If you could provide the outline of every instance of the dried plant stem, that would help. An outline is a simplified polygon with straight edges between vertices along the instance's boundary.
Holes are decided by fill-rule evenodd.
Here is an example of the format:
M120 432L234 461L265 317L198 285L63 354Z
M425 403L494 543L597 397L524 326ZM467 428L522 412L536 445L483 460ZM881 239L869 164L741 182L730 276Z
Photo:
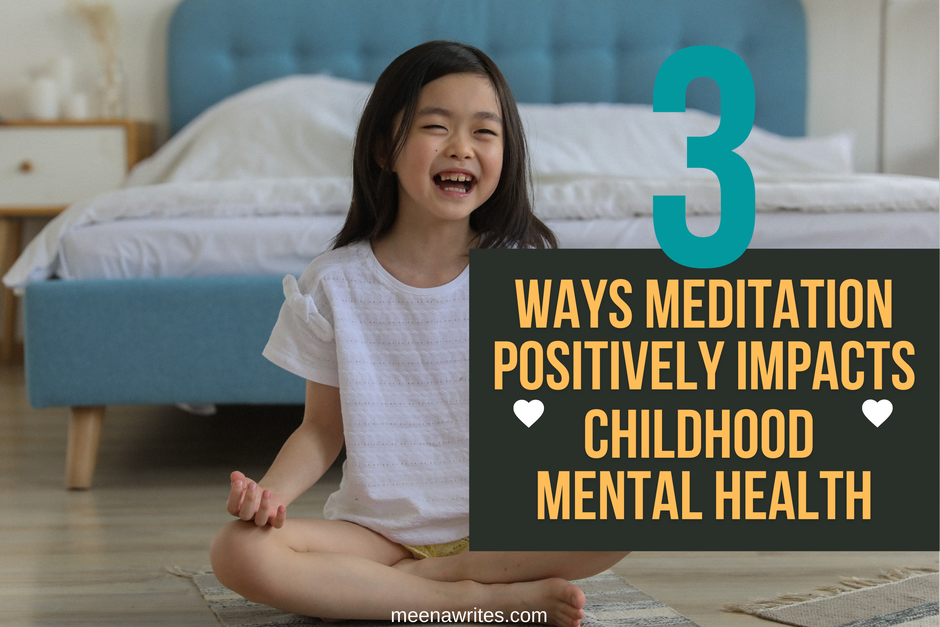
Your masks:
M90 27L92 38L96 45L101 59L103 72L103 82L100 107L102 114L106 117L116 117L123 114L122 77L117 52L119 37L119 28L114 8L108 3L99 3L89 4L72 0L69 7L88 22Z

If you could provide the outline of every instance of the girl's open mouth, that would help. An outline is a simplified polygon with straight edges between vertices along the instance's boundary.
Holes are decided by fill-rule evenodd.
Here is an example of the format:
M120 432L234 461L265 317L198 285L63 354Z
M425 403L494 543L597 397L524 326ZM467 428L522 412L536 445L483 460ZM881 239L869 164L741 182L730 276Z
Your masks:
M472 189L476 181L472 175L463 173L449 172L444 172L434 176L434 183L445 192L467 193Z

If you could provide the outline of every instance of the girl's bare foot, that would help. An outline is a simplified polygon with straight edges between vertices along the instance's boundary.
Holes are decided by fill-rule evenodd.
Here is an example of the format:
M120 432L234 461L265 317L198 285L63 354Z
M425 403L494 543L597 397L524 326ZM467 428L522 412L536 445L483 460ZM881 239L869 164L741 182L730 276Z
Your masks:
M520 622L524 617L512 617L510 612L544 612L546 617L531 619L560 627L578 627L584 613L585 595L581 589L562 578L549 578L536 581L492 584L478 583L463 578L457 568L452 572L446 567L454 563L447 558L428 558L421 560L406 558L396 563L393 568L421 577L439 581L462 581L473 586L480 595L477 607L483 610L501 610L505 614L504 621Z
M508 596L502 604L498 598L494 605L509 608L504 619L521 621L526 615L512 617L511 612L528 612L531 620L545 623L559 627L579 627L580 621L584 616L583 609L586 599L582 590L575 585L561 578L552 578L533 582L523 582L508 584L490 584L497 595L504 594ZM544 615L534 614L543 611Z

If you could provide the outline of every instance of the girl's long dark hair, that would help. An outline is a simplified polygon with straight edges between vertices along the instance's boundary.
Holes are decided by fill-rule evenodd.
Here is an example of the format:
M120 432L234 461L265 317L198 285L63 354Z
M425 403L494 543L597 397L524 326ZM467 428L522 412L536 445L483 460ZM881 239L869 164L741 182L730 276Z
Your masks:
M460 42L433 41L415 47L396 58L379 77L360 120L354 149L352 202L344 225L334 242L334 249L364 240L372 241L387 233L395 222L398 208L398 182L392 167L402 149L413 120L421 89L432 81L450 74L468 73L486 76L492 83L500 105L504 136L503 164L499 182L492 196L470 215L470 227L480 234L479 248L557 248L557 241L550 229L533 214L529 183L529 170L524 132L516 104L505 78L492 60L480 50ZM397 130L393 129L394 119L400 111L403 115Z

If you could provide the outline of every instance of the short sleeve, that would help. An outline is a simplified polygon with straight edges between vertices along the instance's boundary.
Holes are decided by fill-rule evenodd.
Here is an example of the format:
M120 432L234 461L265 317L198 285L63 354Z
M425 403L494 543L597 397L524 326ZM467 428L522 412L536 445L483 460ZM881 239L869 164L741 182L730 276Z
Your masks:
M339 380L333 327L328 318L332 318L328 300L324 298L315 299L313 295L302 291L294 277L289 275L284 278L283 285L285 300L281 308L278 319L262 355L271 362L305 379L331 386L339 387Z

